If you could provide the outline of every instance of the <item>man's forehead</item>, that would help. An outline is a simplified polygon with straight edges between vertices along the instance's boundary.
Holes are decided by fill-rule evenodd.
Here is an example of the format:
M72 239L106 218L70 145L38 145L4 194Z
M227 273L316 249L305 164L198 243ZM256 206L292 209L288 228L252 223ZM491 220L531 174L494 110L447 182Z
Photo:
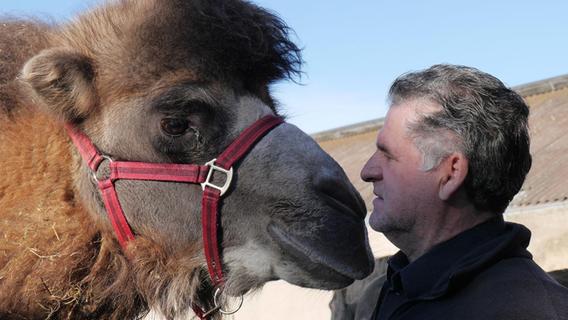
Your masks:
M414 100L402 101L396 105L391 106L387 113L383 127L378 132L376 140L376 144L379 149L388 149L392 151L398 147L396 146L405 140L411 139L409 135L409 126L412 122L417 121L424 110L434 110L435 107L429 106L424 104L429 104L428 101L424 101L423 99L412 99Z
M382 144L384 144L384 127L382 127L378 132L376 137L375 142L377 145Z
M395 107L391 107L387 113L383 127L379 131L377 137L377 143L384 143L392 138L404 135L406 130L407 124L410 116L414 113L413 109L409 108L405 106L397 106Z

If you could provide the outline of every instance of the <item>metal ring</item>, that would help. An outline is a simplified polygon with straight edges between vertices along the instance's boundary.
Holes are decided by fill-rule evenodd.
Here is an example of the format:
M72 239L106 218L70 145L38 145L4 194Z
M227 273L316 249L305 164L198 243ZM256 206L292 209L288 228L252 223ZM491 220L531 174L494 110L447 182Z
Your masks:
M92 176L95 181L95 182L99 182L99 180L97 176L97 172L100 166L100 165L103 161L102 159L99 164L98 164L96 169L91 172ZM106 155L100 155L101 158L106 160L110 163L114 162L114 161L110 156Z
M222 309L218 302L218 297L222 292L221 288L217 288L214 295L214 304L216 308L220 308L218 309L220 313L226 315L230 315L235 313L238 311L239 311L243 304L244 298L242 294L240 296L240 301L236 309L228 311Z

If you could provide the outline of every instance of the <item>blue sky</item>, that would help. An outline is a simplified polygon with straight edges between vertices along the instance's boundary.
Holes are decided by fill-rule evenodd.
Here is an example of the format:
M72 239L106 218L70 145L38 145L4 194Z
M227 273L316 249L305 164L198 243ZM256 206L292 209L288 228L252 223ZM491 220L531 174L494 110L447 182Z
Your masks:
M568 0L515 1L504 0L452 1L447 0L411 1L356 0L352 1L320 0L256 0L254 2L279 14L296 32L295 41L304 49L305 75L301 80L302 85L286 82L277 84L274 90L291 122L311 133L381 117L386 113L385 96L391 82L399 75L408 71L422 69L437 63L449 63L469 65L490 73L512 86L568 73ZM31 15L62 20L98 1L90 0L45 1L31 0L0 0L0 12L19 15Z

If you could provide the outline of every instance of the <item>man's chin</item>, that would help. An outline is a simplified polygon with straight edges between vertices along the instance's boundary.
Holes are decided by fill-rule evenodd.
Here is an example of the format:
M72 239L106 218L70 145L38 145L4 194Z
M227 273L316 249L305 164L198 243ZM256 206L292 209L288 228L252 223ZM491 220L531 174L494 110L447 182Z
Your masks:
M403 232L407 230L405 222L406 221L389 219L389 217L383 212L379 212L374 210L371 214L369 218L369 225L373 230L384 234L393 233Z
M378 232L384 232L385 221L382 220L384 220L384 216L380 213L374 210L373 210L369 218L369 224L372 229Z

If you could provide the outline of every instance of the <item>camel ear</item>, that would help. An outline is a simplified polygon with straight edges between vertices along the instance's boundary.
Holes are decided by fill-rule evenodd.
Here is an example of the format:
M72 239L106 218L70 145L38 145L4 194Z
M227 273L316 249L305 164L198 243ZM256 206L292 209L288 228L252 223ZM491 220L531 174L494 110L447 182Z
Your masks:
M86 117L93 110L97 103L96 91L94 85L95 74L92 62L89 58L77 52L62 48L46 49L32 58L24 66L20 78L31 87L34 96L49 113L65 121L75 122Z

